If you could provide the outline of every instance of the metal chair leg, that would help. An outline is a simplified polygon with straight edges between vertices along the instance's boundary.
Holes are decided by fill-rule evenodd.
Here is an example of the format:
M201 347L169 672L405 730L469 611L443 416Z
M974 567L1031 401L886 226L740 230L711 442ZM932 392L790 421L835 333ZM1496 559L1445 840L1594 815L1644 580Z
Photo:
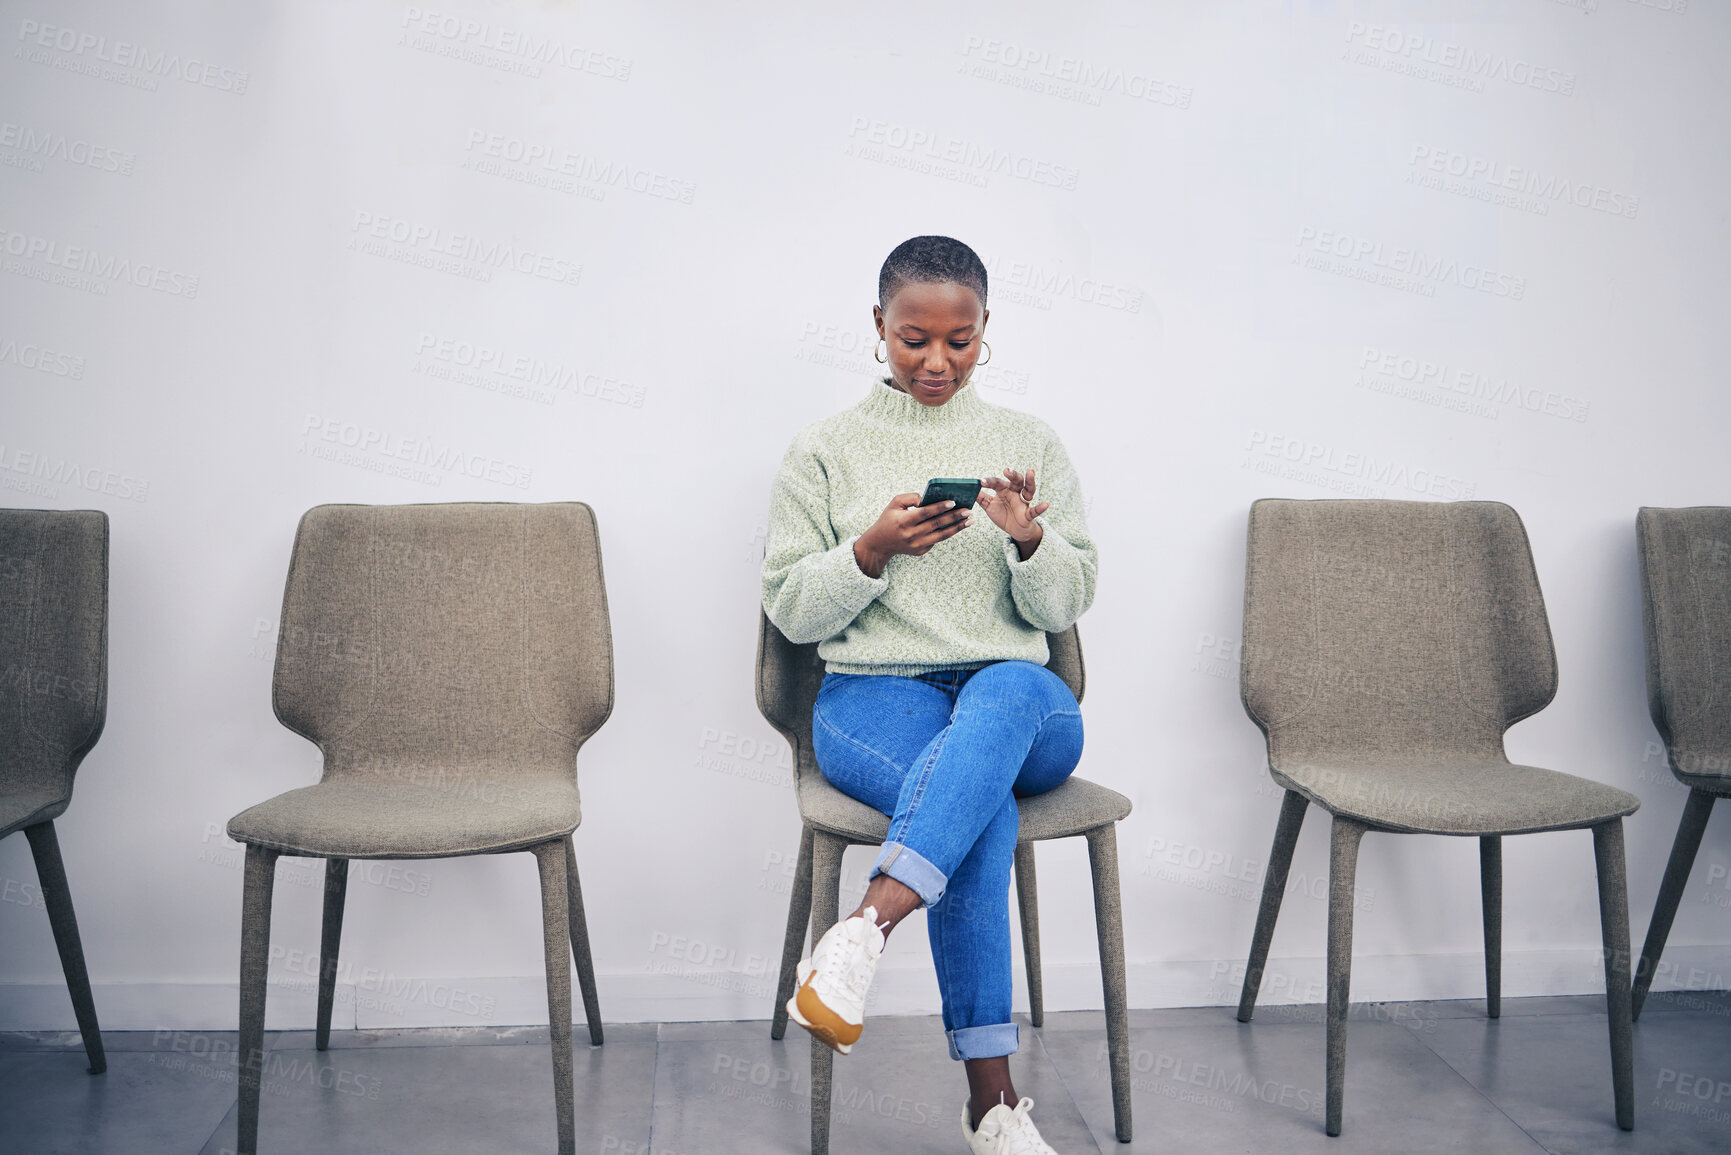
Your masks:
M1631 1021L1637 1020L1649 990L1685 888L1716 798L1712 793L1693 788L1686 802L1661 885L1648 932L1635 972L1631 1009Z
M1500 836L1482 836L1480 842L1480 864L1484 935L1487 1015L1493 1019L1500 1018L1500 993L1502 922L1502 846Z
M543 934L559 1155L575 1155L571 985L570 978L571 929L569 919L566 842L562 839L532 847L539 870L543 915Z
M811 936L813 944L839 920L839 898L842 857L847 843L842 837L814 830L812 859ZM810 1119L812 1155L828 1155L830 1132L834 1051L814 1038L810 1042Z
M788 1020L786 1001L793 996L797 968L811 915L812 883L813 832L811 827L804 825L797 855L795 873L790 893L788 915L772 1015L771 1039L780 1040L785 1036Z
M1284 796L1271 851L1237 1014L1238 1022L1249 1022L1253 1014L1273 934L1282 902L1293 855L1308 803L1302 794L1288 789Z
M603 1045L604 1035L597 989L573 840L569 834L564 841L570 941L592 1046Z
M349 863L347 859L335 858L326 860L324 880L324 897L320 957L320 969L315 1036L315 1050L327 1051L334 999Z
M1039 931L1037 883L1034 842L1023 842L1016 847L1014 865L1029 998L1030 1024L1037 1029L1043 1027L1043 983Z
M241 936L238 1060L237 1155L256 1155L260 1097L265 1058L263 1043L274 872L279 852L256 845L248 845L245 858Z
M24 828L33 856L42 893L77 1022L87 1054L88 1072L93 1075L105 1073L106 1060L74 909L55 830L51 821Z
M1128 1034L1126 970L1122 926L1120 878L1116 842L1116 824L1109 824L1086 833L1093 881L1098 945L1101 963L1116 1135L1121 1144L1132 1140L1131 1089L1131 1061Z
M1336 814L1332 821L1327 959L1326 1102L1325 1131L1331 1137L1341 1133L1351 966L1356 865L1360 843L1366 827Z
M1625 851L1621 818L1593 827L1607 990L1607 1011L1611 1050L1615 1112L1618 1126L1626 1132L1634 1128L1634 1104L1630 967Z

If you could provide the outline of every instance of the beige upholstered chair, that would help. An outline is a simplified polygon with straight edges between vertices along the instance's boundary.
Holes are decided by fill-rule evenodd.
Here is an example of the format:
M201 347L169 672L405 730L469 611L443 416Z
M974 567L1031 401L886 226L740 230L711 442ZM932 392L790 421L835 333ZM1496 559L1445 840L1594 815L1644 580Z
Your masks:
M539 865L559 1150L574 1152L570 971L574 952L592 1043L601 1044L602 1030L572 840L581 818L576 772L577 752L612 710L612 647L594 511L582 503L316 506L300 521L286 586L274 677L274 704L279 721L321 747L325 766L320 783L283 794L234 816L228 833L246 846L241 958L239 1152L256 1151L273 872L280 854L327 859L316 1046L328 1045L348 863L353 858L430 858L527 851Z
M22 829L29 843L92 1075L106 1071L106 1061L69 888L53 822L70 804L75 771L103 732L106 704L108 548L108 518L100 511L0 510L0 720L0 838Z
M1650 715L1665 744L1673 774L1690 789L1635 974L1632 1013L1637 1019L1650 987L1716 798L1731 794L1731 507L1648 508L1638 511L1637 532L1642 579L1647 684Z
M813 708L825 670L816 645L791 643L765 616L761 616L757 666L757 702L763 715L792 745L796 770L796 795L803 828L791 895L772 1024L772 1038L783 1038L788 1020L785 1004L794 991L796 971L809 924L812 943L839 919L841 855L848 845L880 845L888 835L889 818L830 785L818 767L812 745ZM1120 1142L1131 1141L1130 1062L1116 824L1130 813L1131 801L1114 791L1074 776L1051 792L1019 800L1020 825L1015 864L1032 1025L1043 1026L1043 1014L1034 851L1036 841L1079 836L1087 839L1092 870L1116 1129ZM811 1046L811 1141L813 1155L828 1155L834 1053L823 1045ZM1085 674L1078 632L1074 628L1048 636L1051 668L1081 701Z
M1616 1121L1626 1131L1634 1126L1626 886L1621 819L1640 805L1634 795L1587 779L1507 761L1502 740L1508 727L1547 706L1556 691L1556 669L1551 637L1524 527L1513 509L1495 502L1256 501L1249 518L1241 681L1244 706L1267 738L1271 775L1286 791L1271 853L1237 1018L1250 1020L1306 806L1315 802L1332 816L1328 949L1326 1131L1337 1136L1341 1129L1355 872L1360 839L1367 832L1444 834L1479 838L1486 955L1487 1009L1493 1019L1500 1010L1501 836L1590 827L1597 861Z

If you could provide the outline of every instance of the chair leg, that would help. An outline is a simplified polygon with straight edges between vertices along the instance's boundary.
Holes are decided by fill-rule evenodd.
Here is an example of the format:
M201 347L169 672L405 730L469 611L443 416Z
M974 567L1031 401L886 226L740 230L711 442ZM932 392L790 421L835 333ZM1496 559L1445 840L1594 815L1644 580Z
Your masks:
M93 1075L106 1072L106 1060L73 905L53 823L48 821L24 829L33 854L40 885L75 1015L87 1054L88 1072Z
M1607 990L1607 1001L1616 1121L1625 1132L1634 1128L1634 1095L1632 1065L1632 1027L1629 940L1624 840L1621 818L1593 827Z
M1122 926L1121 895L1115 824L1110 824L1086 833L1094 888L1097 937L1101 964L1116 1136L1121 1144L1132 1140L1131 1089L1131 1060L1128 1036L1126 972Z
M256 1155L261 1085L265 1065L264 1030L274 872L279 853L269 848L248 844L245 856L241 937L238 1060L237 1155Z
M559 1155L575 1155L571 985L569 905L567 890L566 842L562 839L532 847L538 865L543 911L544 946Z
M1482 836L1480 843L1480 865L1484 936L1487 1016L1493 1019L1500 1018L1500 994L1502 919L1502 846L1500 836Z
M570 941L592 1046L603 1045L604 1035L598 999L598 994L572 835L564 839Z
M1271 851L1237 1015L1238 1022L1249 1022L1253 1015L1273 934L1283 898L1292 858L1308 803L1302 794L1288 789L1284 796Z
M1354 910L1354 894L1357 857L1365 826L1336 815L1332 823L1327 959L1326 1100L1325 1130L1330 1137L1341 1134Z
M1646 939L1636 968L1631 1007L1631 1021L1637 1020L1649 990L1702 839L1716 796L1700 789L1692 789L1686 802L1664 875Z
M1037 883L1034 842L1019 843L1015 851L1014 866L1028 988L1030 1021L1035 1029L1043 1028L1043 981L1039 933Z
M814 830L811 883L811 936L813 944L839 920L839 897L842 856L847 844L842 837ZM812 1155L828 1155L830 1132L834 1051L814 1038L810 1042L810 1118Z
M786 1001L793 996L797 968L811 915L812 883L813 832L811 827L804 826L796 859L796 870L791 888L784 942L772 1014L772 1039L779 1040L785 1036L788 1020Z
M315 1050L327 1051L334 999L349 863L347 859L335 858L326 860L324 883L324 900L320 955L320 969L315 1038Z

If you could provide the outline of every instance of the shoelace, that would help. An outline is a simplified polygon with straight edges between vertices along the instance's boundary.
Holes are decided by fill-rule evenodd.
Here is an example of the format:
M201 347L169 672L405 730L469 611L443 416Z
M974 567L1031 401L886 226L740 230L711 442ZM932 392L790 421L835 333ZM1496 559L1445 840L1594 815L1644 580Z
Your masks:
M1028 1097L1023 1097L1012 1112L1011 1121L999 1131L994 1155L1055 1155L1052 1148L1044 1142L1028 1117L1034 1102Z
M854 998L863 1001L869 989L870 979L868 968L862 964L869 956L869 948L865 946L871 926L865 918L855 918L843 923L843 934L849 949L838 949L827 952L822 961L822 976L831 983L841 987Z

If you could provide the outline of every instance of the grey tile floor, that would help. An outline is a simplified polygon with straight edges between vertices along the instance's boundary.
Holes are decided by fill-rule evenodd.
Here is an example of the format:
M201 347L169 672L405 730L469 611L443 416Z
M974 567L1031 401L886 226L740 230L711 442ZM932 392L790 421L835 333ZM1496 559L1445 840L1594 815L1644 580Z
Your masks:
M1135 1143L1116 1144L1100 1014L1051 1014L1040 1032L1025 1027L1014 1074L1049 1142L1064 1155L1120 1151L1203 1153L1580 1153L1614 1151L1658 1155L1731 1152L1731 992L1653 995L1636 1030L1637 1129L1620 1133L1612 1118L1607 1035L1602 1000L1591 996L1506 1000L1502 1019L1488 1022L1476 1001L1359 1005L1352 1012L1344 1134L1331 1141L1322 1132L1323 1047L1320 1006L1265 1006L1250 1025L1237 1024L1229 1007L1131 1012ZM545 1027L336 1032L329 1052L315 1052L310 1031L271 1033L259 1144L264 1153L535 1153L553 1150L554 1121ZM609 1025L605 1047L590 1048L580 1028L576 1060L578 1151L586 1155L753 1155L806 1152L809 1051L797 1027L780 1043L758 1022ZM219 1032L108 1032L109 1072L89 1077L76 1033L0 1034L0 1150L9 1155L217 1155L234 1150L234 1034ZM837 1153L966 1153L957 1125L965 1086L933 1018L873 1018L853 1055L837 1060L833 1150Z

